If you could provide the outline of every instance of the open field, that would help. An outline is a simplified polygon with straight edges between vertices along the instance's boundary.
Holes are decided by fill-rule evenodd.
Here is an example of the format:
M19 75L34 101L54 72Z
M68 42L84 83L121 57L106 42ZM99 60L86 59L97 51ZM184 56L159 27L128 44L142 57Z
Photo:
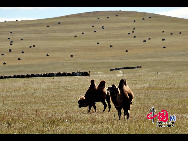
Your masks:
M167 134L182 133L188 133L188 95L188 45L188 20L169 17L147 13L117 11L109 12L100 12L86 13L42 20L12 22L0 23L0 54L4 53L0 58L0 75L8 75L34 73L59 72L86 71L91 71L91 77L72 77L38 78L12 79L4 79L0 80L0 133L52 133L59 134L63 133L94 134L105 134L109 133L114 134L161 133ZM93 109L89 115L86 108L78 108L78 98L84 95L90 84L90 79L95 79L97 86L101 80L105 80L107 88L113 84L118 85L121 78L126 78L129 86L133 90L135 97L131 108L129 120L118 120L117 112L112 103L111 113L106 111L102 114L103 106L101 103L97 103L97 112L95 113ZM147 119L147 114L153 105L158 113L162 110L167 110L169 115L176 115L175 127L167 128L160 128ZM137 66L142 65L142 69L126 70L122 70L110 72L110 69L115 68L133 66ZM8 44L13 39L13 45ZM136 28L134 33L132 33L134 27ZM28 48L33 45L37 47ZM147 39L147 43L142 41ZM74 55L73 59L69 55ZM16 59L20 57L20 62ZM3 66L3 62L8 63ZM7 51L11 48L12 52ZM109 15L109 19L105 18ZM141 20L144 16L145 20ZM104 29L100 28L104 25ZM94 30L98 31L95 34ZM162 33L163 29L166 32ZM6 39L10 37L10 40Z

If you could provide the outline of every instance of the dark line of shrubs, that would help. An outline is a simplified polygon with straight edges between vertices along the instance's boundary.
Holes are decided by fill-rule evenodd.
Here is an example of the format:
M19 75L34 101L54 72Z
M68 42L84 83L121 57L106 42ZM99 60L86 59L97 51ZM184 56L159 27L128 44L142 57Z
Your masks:
M61 73L63 72L60 72L56 73L50 73L38 74L34 74L20 75L6 76L0 76L0 79L15 78L24 78L39 77L54 77L69 76L90 76L90 72L75 72L69 73L65 72Z

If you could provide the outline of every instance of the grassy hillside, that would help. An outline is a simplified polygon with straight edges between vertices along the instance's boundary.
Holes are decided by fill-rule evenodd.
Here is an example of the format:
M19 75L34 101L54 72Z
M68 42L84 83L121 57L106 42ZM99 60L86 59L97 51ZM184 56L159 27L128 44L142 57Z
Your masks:
M186 40L188 36L187 20L169 17L146 13L117 11L110 12L95 12L78 14L62 17L30 21L5 22L0 24L0 54L4 53L4 56L0 55L1 63L0 61L1 75L12 74L43 73L51 71L73 71L86 70L95 71L100 68L93 68L93 62L98 64L100 67L104 67L102 62L109 63L104 70L104 71L114 67L115 63L111 63L114 61L123 62L121 61L127 62L134 61L143 66L143 61L185 61L187 52ZM10 41L14 41L12 45L10 45ZM3 65L3 61L7 63L7 65ZM34 45L37 47L28 48ZM168 48L163 49L163 45ZM167 40L162 41L163 37ZM133 34L132 32L134 27L135 29ZM124 51L126 50L130 51L127 53ZM73 58L69 57L74 54ZM145 17L145 21L141 19ZM103 25L105 29L101 29ZM182 35L178 33L182 31ZM173 32L173 36L169 34ZM143 40L147 40L147 42L143 42ZM12 52L8 51L12 48ZM21 60L17 60L17 58L21 58ZM46 56L47 53L51 56ZM162 31L166 31L163 34ZM132 33L129 36L128 33ZM152 38L149 41L148 38ZM110 47L111 44L114 47Z
M187 93L188 89L188 39L188 20L147 13L119 11L107 11L105 12L94 12L84 13L55 18L30 21L4 22L0 24L0 54L5 54L0 56L0 75L8 75L34 73L84 71L91 71L91 77L68 77L46 78L4 79L0 79L0 133L113 133L127 134L138 133L164 133L168 134L183 133L188 133L188 115L187 111L188 99ZM92 109L91 115L87 113L87 108L79 109L77 102L79 97L85 94L90 84L90 79L95 79L97 86L102 79L106 81L106 87L111 86L113 84L118 85L121 78L126 78L129 86L133 90L135 97L131 108L129 120L118 120L117 112L113 105L110 114L106 111L102 114L103 106L101 103L97 103L97 113ZM159 128L146 118L149 110L153 105L158 113L162 110L168 110L169 115L176 115L175 127L169 128ZM134 66L142 65L142 69L110 71L111 68L116 68ZM10 47L10 40L14 43ZM74 55L73 59L69 55ZM8 63L3 66L3 62ZM8 51L12 48L12 52Z

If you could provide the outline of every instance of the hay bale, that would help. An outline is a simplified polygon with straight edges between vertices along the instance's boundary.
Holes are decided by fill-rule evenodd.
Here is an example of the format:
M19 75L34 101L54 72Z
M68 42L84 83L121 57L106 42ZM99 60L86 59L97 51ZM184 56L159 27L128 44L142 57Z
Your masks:
M70 55L71 58L75 57L73 56L75 55Z
M21 58L18 58L18 60L21 60Z

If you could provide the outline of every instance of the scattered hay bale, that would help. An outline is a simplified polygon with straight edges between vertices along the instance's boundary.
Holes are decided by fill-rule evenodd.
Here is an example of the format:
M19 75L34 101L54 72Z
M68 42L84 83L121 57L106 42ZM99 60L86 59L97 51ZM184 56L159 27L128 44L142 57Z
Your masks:
M164 33L164 31L161 32Z
M165 46L162 48L166 48L166 46Z
M75 57L73 56L75 55L70 55L71 58Z
M31 46L28 48L32 48L32 46Z
M113 45L110 45L110 47L113 47Z
M151 40L151 38L148 38L148 40Z
M162 39L162 41L165 41L165 39Z
M20 39L23 40L23 38Z
M145 20L145 18L142 18L142 20Z
M20 53L24 53L24 51L23 51Z
M6 65L8 63L4 62L3 61L3 65Z
M46 56L49 56L49 54L46 54Z
M170 33L170 35L173 35L173 33Z
M21 58L18 58L18 60L21 60Z
M128 33L129 36L131 33Z
M73 37L77 37L77 35L76 35Z
M150 15L149 20L151 17Z
M61 24L59 21L58 24Z
M143 42L146 42L146 40L143 40Z
M99 42L96 43L99 44Z
M84 34L84 32L81 33Z
M127 50L124 52L128 52L128 50Z
M133 28L134 31L136 28Z
M179 32L179 34L182 34L182 32Z
M47 27L49 27L48 25Z

